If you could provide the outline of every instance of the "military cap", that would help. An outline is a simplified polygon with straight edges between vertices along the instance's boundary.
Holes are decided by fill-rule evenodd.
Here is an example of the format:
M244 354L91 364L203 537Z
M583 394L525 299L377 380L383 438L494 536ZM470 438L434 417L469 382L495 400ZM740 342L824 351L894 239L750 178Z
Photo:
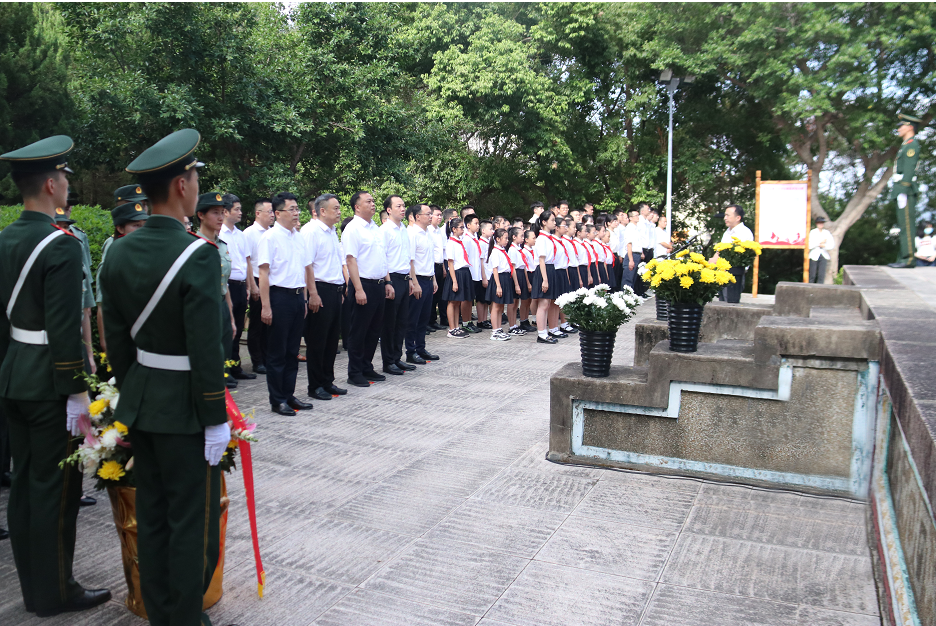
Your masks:
M65 210L60 207L55 209L55 222L60 224L64 223L69 225L75 223L75 221L66 215Z
M120 187L114 193L114 204L117 206L129 202L139 202L148 199L139 185L134 184Z
M63 135L57 135L33 143L22 148L0 155L0 159L9 162L14 172L27 173L40 173L60 170L69 173L74 173L67 166L67 156L73 150L74 142L70 137Z
M196 208L196 213L206 211L213 207L218 206L229 208L222 194L218 192L209 192L199 196Z
M911 124L916 130L924 122L920 118L915 116L902 113L898 113L898 119L899 121L898 126L906 124Z
M129 222L149 219L143 207L139 202L125 202L114 208L111 212L112 219L115 226L123 225Z
M198 161L193 154L200 141L200 134L195 129L182 129L165 137L147 149L126 167L126 171L137 176L139 180L144 181L166 179L170 179L196 167L201 167L205 164Z

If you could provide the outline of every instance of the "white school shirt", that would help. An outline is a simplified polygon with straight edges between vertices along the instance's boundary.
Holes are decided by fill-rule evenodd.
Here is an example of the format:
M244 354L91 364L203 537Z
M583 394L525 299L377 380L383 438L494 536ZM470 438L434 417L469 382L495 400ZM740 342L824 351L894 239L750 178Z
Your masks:
M563 238L553 236L552 238L557 248L554 264L556 270L568 268L571 254L571 250L562 239Z
M505 249L495 244L490 257L489 265L491 272L488 276L491 278L494 272L500 273L512 271L509 259L509 255ZM504 284L501 288L505 288Z
M722 238L722 243L732 243L732 236L742 241L754 241L754 236L750 229L741 222L735 228L726 230Z
M656 243L654 247L654 257L666 256L669 252L666 248L659 244L664 243L670 243L670 238L667 233L666 229L660 228L656 228Z
M410 268L410 262L413 258L409 243L409 237L403 224L397 225L391 219L387 219L380 228L384 240L387 256L389 273L409 274Z
M533 248L524 245L519 252L521 257L522 265L525 271L533 271L538 265L538 259L534 256L534 252ZM519 269L520 265L517 266Z
M414 257L415 272L417 276L427 277L434 276L435 272L434 263L434 243L428 231L423 229L416 225L410 225L407 230L409 245Z
M456 270L470 266L470 257L462 240L453 236L446 241L445 260L454 260L454 269Z
M491 265L487 259L490 240L482 237L478 237L478 241L481 246L482 269L483 275L489 278L491 275ZM493 259L493 252L492 257Z
M510 259L516 271L526 271L526 267L524 263L524 256L521 250L517 246L512 244L507 251Z
M470 269L473 281L481 281L482 277L482 260L480 246L480 242L471 234L466 232L462 237L462 241L467 251L470 262Z
M443 263L445 258L445 248L447 239L444 226L442 227L435 227L429 224L427 231L433 244L433 259L434 263Z
M236 228L236 226L232 229L223 224L219 236L227 245L231 260L231 271L230 280L241 281L246 281L247 259L250 255L249 245L243 232Z
M279 223L275 223L272 227L266 231L260 240L258 247L258 265L269 265L269 285L290 289L299 288L306 285L305 267L311 264L311 259L305 244L305 240L297 230L283 228Z
M571 237L567 235L562 238L565 244L569 256L568 267L577 267L580 265L579 258L579 244Z
M544 230L537 238L533 248L534 252L534 268L538 268L540 257L545 257L544 262L547 264L555 264L558 248L550 237Z
M248 246L249 252L252 262L252 271L255 278L259 278L258 247L260 238L268 229L262 226L257 222L255 222L245 230L244 235Z
M356 215L348 224L343 231L341 241L345 255L355 258L360 278L375 280L385 279L389 272L386 248L383 234L378 226L371 220L366 220Z
M821 256L828 260L831 258L827 251L835 247L835 239L828 230L815 228L810 231L808 239L808 245L810 249L809 259L816 262ZM818 247L825 242L825 248Z
M578 266L588 266L593 260L586 245L584 240L580 238L574 238L577 246Z
M321 220L316 219L308 222L301 228L300 233L304 239L312 261L313 271L316 282L323 282L338 285L343 285L345 281L342 269L345 260L335 227L328 228Z

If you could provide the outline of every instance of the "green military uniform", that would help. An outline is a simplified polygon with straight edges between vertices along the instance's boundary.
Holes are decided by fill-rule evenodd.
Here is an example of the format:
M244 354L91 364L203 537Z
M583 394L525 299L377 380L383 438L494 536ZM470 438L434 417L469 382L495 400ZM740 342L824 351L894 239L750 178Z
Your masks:
M24 210L18 220L0 232L0 305L8 309L23 268L40 243L47 240L24 279L11 311L0 317L0 404L8 422L13 460L12 487L7 508L14 558L27 610L36 611L40 616L92 606L110 598L109 592L87 592L73 579L72 572L78 505L81 494L81 470L72 464L60 469L59 463L73 452L76 442L66 428L66 402L69 395L85 393L88 387L80 377L84 353L81 335L82 303L82 248L76 237L55 225L51 216L36 210ZM62 171L70 172L64 162L74 143L66 136L55 136L0 156L11 163L14 172L41 174Z
M892 201L897 201L899 196L906 195L906 207L900 207L899 202L896 207L897 223L900 230L900 256L897 262L890 264L895 267L915 267L915 258L914 239L916 224L916 216L915 207L918 200L918 188L916 180L916 169L920 154L920 145L915 135L902 143L895 162L895 179L899 177L891 188L888 199ZM907 124L913 125L915 131L922 120L911 115L899 114L900 125Z
M222 347L225 359L230 359L229 349L231 342L225 340L225 333L230 332L231 326L231 313L225 297L228 290L228 283L232 269L232 260L226 242L217 237L213 240L208 240L217 246L220 258L221 274L220 294L222 333ZM196 209L196 213L202 212L216 206L225 207L222 194L215 192L200 195ZM204 237L200 230L197 236Z
M75 220L70 218L63 209L57 207L55 221L59 225L69 230L79 241L82 247L82 268L83 272L82 283L82 309L88 309L93 308L95 304L94 293L92 284L91 255L89 241L85 233L75 225Z
M134 451L141 593L150 622L153 626L211 624L201 611L203 598L218 558L220 479L217 466L212 467L205 461L206 428L226 423L221 330L217 299L220 270L216 247L188 233L181 222L171 216L152 214L143 227L112 244L100 276L109 359L122 396L115 417L129 427ZM161 184L199 165L192 155L199 140L198 132L188 129L170 135L142 153L126 170L139 176L143 186ZM185 251L190 253L145 322L139 325L141 315L169 270Z
M124 237L116 229L117 226L121 226L133 221L147 220L148 216L143 207L142 202L138 199L123 201L110 212L115 229L115 234L107 239L102 246L101 260L98 267L98 273L96 279L97 290L95 295L97 304L102 303L102 296L100 284L100 274L109 249L112 244L115 240ZM145 200L145 195L141 197Z

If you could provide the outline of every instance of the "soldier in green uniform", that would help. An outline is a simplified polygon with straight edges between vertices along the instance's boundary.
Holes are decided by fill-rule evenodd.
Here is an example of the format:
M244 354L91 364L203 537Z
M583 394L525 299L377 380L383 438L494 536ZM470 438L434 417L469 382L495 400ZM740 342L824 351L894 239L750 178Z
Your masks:
M141 192L135 199L121 201L110 213L114 224L114 234L105 241L102 247L101 258L96 279L97 322L101 346L105 353L107 352L102 303L102 296L100 282L100 274L109 248L113 241L127 235L143 225L148 216L141 198L145 199Z
M151 214L143 226L130 236L113 241L100 276L109 359L121 394L115 417L128 426L134 451L141 597L153 626L181 626L210 625L202 611L203 596L218 560L220 481L217 465L231 437L226 415L219 307L220 265L216 246L185 231L182 218L194 215L199 193L197 166L201 165L193 155L201 137L197 131L187 128L167 136L143 152L126 170L136 175L151 205Z
M93 350L90 316L91 310L95 305L95 301L92 280L90 244L85 233L75 225L75 220L71 219L71 213L73 202L78 200L70 190L69 199L64 208L56 208L55 220L58 225L66 229L78 239L82 246L82 308L83 312L82 323L82 336L88 361L86 365L92 374L96 372L96 367Z
M68 136L54 136L0 156L12 165L13 179L23 196L24 209L18 220L0 232L0 302L6 313L0 317L0 406L8 422L13 460L12 486L8 506L8 518L14 558L27 611L43 616L86 609L107 601L112 596L108 590L84 590L72 576L81 475L78 466L59 467L59 463L75 450L79 416L88 412L87 386L81 377L85 356L81 335L82 301L82 248L76 236L54 224L55 209L66 205L68 188L66 159L74 144Z
M896 215L898 227L900 231L900 256L897 261L888 265L897 268L906 268L915 267L914 235L916 227L916 217L915 208L918 198L918 188L916 180L916 169L920 154L920 145L915 135L922 120L911 115L899 114L898 135L903 141L895 161L895 173L892 177L893 182L888 199L897 201Z
M148 212L148 200L146 196L143 192L141 186L137 184L127 185L118 188L114 193L114 207L129 203L140 203L145 213Z

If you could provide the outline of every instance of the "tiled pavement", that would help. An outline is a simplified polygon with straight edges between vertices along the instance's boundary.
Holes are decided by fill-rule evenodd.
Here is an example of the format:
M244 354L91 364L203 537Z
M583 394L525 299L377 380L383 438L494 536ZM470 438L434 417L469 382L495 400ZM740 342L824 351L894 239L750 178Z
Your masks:
M261 545L268 582L263 600L258 599L240 473L228 479L232 502L227 541L224 598L209 614L216 625L418 626L466 625L499 626L667 626L736 625L869 626L880 624L861 504L689 480L552 464L544 460L548 428L548 377L560 365L579 358L575 336L555 346L538 345L532 336L496 344L484 333L465 340L448 340L436 332L428 344L443 360L339 399L315 403L315 410L290 419L269 413L263 380L242 385L235 397L243 410L256 409L259 439L254 449ZM87 587L111 586L116 600L92 612L39 621L23 610L8 541L0 543L0 624L109 625L143 624L121 605L126 591L107 497L80 513L75 575ZM618 337L615 361L630 365L633 353L633 329L625 326ZM341 354L338 372L347 365ZM5 491L0 510L5 517Z

